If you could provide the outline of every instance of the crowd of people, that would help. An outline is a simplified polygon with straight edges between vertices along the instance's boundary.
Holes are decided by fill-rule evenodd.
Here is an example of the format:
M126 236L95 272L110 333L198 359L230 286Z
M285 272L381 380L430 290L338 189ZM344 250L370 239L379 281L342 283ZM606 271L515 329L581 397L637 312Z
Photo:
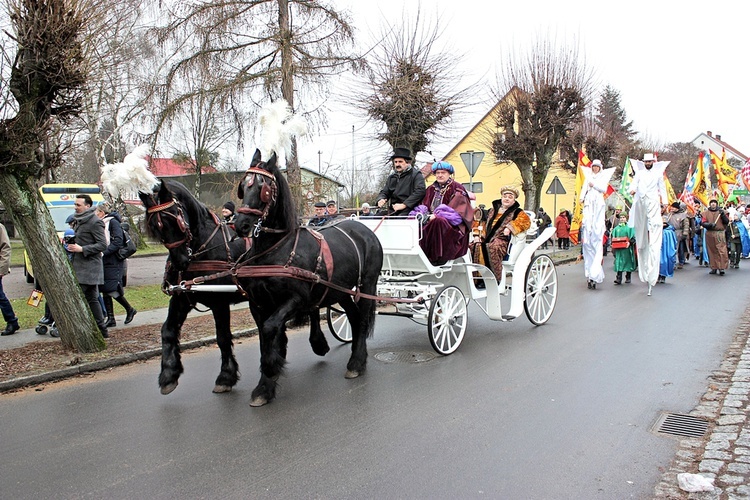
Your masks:
M70 227L64 234L63 243L77 280L102 336L108 339L109 329L116 326L113 301L117 301L126 311L125 324L132 322L137 311L126 299L123 283L124 255L123 250L128 248L126 242L128 238L118 213L107 204L100 204L94 207L91 197L85 193L76 197L74 204L74 212L66 221ZM10 303L2 289L2 276L9 272L10 249L5 228L0 224L0 307L7 325L1 335L11 335L17 332L19 328L18 321ZM48 304L45 304L45 314L38 322L43 325L54 325L54 319ZM59 336L57 329L50 328L50 335Z

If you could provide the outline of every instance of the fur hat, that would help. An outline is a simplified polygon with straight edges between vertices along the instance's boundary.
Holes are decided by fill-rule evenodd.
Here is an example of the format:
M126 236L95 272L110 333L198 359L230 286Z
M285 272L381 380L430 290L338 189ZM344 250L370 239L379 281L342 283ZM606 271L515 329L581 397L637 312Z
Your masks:
M400 148L396 147L398 148L394 148L394 152L392 156L390 158L391 161L396 158L402 158L408 161L412 160L411 152L409 149L405 148Z
M509 185L507 185L502 187L500 191L501 195L506 193L507 192L512 193L516 199L519 197L519 193L518 189L513 186Z
M235 213L235 204L231 201L227 201L223 206L223 207L221 208L230 210L233 213Z

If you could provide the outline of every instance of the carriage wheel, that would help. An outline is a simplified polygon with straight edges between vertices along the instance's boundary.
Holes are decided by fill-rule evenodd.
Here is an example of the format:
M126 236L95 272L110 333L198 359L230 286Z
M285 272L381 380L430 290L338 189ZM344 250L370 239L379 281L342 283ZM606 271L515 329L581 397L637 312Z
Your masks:
M345 313L343 310L338 308L329 306L326 313L327 321L330 332L336 339L343 343L351 343L353 338L351 326Z
M558 290L558 283L555 265L548 255L542 254L535 256L526 271L525 282L524 310L528 318L533 324L538 325L546 323L551 316L556 303Z
M465 297L461 290L454 286L447 286L438 292L431 302L428 318L428 335L432 346L439 354L446 355L453 353L459 346L465 334L467 323L467 310Z

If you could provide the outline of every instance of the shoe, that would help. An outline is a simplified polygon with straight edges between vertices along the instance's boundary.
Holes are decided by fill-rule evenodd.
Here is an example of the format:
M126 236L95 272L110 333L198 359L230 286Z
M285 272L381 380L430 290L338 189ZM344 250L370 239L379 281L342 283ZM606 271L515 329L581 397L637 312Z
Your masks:
M59 330L55 327L51 327L53 328L50 328L49 333L50 336L55 338L59 338L60 336Z
M715 269L711 269L713 270L709 271L709 274L713 275L717 274L717 270Z
M622 281L617 279L615 279L614 282L615 285L621 285L622 283Z
M114 317L110 317L112 318L109 318L107 324L106 322L106 326L107 328L116 327L116 320Z
M626 278L625 282L626 284L630 284L631 283L631 279L630 278Z
M724 270L720 270L719 273L719 275L723 276L725 275L725 271Z
M683 269L683 265L681 264L679 264L675 267L678 269Z
M5 329L0 333L0 336L7 336L15 334L20 328L17 322L15 323L9 323L7 324Z
M647 296L651 296L652 294L652 285L650 284L649 283L648 288Z
M45 316L38 321L38 323L44 325L48 325L48 326L54 323L54 321L52 318Z
M588 289L592 289L592 282L593 281L589 280L588 279L587 284Z
M126 314L126 318L125 319L124 324L128 324L132 322L134 318L134 317L137 313L137 311L135 308L131 308Z
M102 335L102 337L106 339L109 338L108 332L107 328L100 328L100 331Z

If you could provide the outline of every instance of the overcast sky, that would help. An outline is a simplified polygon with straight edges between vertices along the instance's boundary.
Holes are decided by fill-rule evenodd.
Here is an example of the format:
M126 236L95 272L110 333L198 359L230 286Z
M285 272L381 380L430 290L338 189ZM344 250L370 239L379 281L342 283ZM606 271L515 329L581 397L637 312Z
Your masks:
M464 55L465 67L457 69L456 74L465 73L474 81L482 79L489 85L495 82L500 53L514 47L524 50L541 34L552 33L557 39L576 40L587 65L592 68L600 88L608 84L620 92L622 105L637 131L652 142L687 142L709 129L745 154L750 156L750 100L748 96L748 26L747 5L740 0L703 2L694 1L636 0L620 3L585 0L527 0L523 1L425 0L421 4L422 15L434 20L439 14L442 25L446 25L445 41ZM343 113L334 115L326 136L305 139L300 149L302 165L350 162L352 158L376 157L389 147L366 140L367 130L363 117ZM418 1L390 0L333 0L337 9L350 11L359 36L366 39L387 21L400 26L401 18L417 11ZM434 146L433 155L440 158L489 110L486 96L477 96L478 106L472 113L462 117L448 140Z

